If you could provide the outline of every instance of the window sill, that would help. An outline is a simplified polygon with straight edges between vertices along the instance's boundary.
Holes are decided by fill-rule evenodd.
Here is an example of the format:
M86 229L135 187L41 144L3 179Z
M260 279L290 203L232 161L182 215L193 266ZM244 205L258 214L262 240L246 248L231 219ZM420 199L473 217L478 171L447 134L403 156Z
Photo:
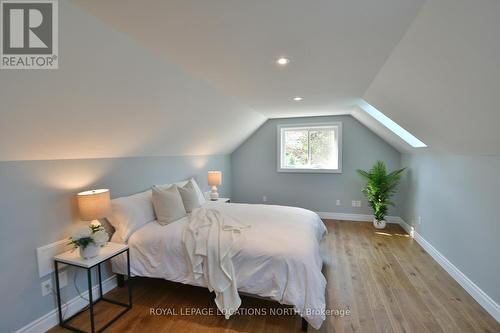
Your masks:
M282 168L278 168L276 172L285 173L324 173L341 174L343 170L339 169L292 169Z

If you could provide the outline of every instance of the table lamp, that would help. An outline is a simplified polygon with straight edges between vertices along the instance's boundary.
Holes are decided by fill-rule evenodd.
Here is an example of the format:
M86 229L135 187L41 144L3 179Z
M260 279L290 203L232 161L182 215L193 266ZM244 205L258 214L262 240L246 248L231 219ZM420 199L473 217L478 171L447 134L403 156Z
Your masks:
M77 198L79 213L81 220L86 221L91 221L90 225L100 225L99 219L106 217L110 214L111 210L110 199L110 193L108 189L100 189L94 190L81 192L77 194Z
M219 195L217 191L217 186L221 185L222 181L222 175L221 171L208 171L208 185L211 186L210 199L210 200L215 201L219 198Z

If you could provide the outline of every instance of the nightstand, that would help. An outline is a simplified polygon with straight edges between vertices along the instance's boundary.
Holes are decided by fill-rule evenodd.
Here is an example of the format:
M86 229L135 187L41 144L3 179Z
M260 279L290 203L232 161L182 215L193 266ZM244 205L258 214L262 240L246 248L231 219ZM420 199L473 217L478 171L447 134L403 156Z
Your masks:
M231 201L231 199L229 198L218 198L217 200L213 200L209 199L209 201L217 202L230 203Z
M101 264L110 259L121 254L126 253L127 259L127 268L128 276L130 276L130 258L129 249L127 245L109 242L102 248L100 254L94 258L86 259L81 258L78 250L68 251L54 257L57 299L59 322L61 327L77 332L85 332L75 327L71 326L66 323L88 309L85 308L66 319L62 318L61 299L59 285L59 265L63 264L85 269L87 271L89 307L91 333L101 332L114 322L132 307L132 300L131 279L128 280L128 304L109 299L104 297L102 287ZM93 306L99 301L103 301L123 307L124 309L96 332L95 326ZM93 301L91 270L97 266L99 286L99 298Z

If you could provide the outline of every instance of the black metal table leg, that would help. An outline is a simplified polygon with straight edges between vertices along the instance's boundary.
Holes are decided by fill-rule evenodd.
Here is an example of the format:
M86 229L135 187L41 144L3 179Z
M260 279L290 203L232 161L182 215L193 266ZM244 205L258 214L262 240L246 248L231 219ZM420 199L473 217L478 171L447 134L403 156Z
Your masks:
M89 304L89 308L91 324L91 333L95 333L94 313L93 312L93 297L91 275L91 268L88 268L87 270L88 286Z
M124 274L118 274L120 273L116 274L117 282L117 286L121 288L125 286L125 283Z
M55 261L55 270L56 290L56 294L58 307L58 311L59 323L62 324L63 322L62 313L61 302L61 298L59 284L59 274L58 263L59 262Z
M132 307L132 281L130 273L130 256L129 249L126 250L127 256L127 263L128 285L128 286L129 306Z
M103 296L102 282L101 267L100 262L97 266L98 270L99 289L99 297L102 298Z

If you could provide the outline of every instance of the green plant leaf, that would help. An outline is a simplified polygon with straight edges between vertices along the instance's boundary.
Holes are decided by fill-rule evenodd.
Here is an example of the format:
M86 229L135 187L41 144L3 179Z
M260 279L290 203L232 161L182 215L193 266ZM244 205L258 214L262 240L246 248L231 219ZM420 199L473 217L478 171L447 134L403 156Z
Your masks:
M405 168L393 171L388 174L384 161L377 161L373 167L368 171L358 169L357 172L366 182L365 186L362 190L374 212L375 218L378 220L384 220L388 212L388 206L390 205L394 206L394 203L389 200L396 192L396 188L400 181L401 175L405 169Z

